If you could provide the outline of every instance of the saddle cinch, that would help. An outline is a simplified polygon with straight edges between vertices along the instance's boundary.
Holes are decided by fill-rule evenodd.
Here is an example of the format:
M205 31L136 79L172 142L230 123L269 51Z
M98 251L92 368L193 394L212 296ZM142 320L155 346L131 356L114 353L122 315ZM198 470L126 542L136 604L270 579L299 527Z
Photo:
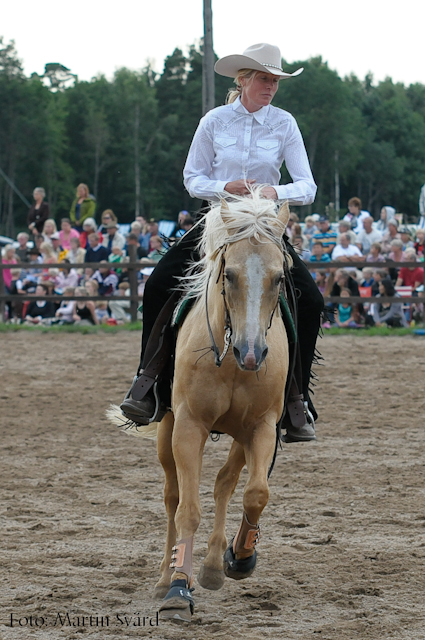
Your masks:
M146 364L134 383L131 393L133 399L139 401L152 389L156 404L155 412L149 422L159 422L171 406L171 384L174 373L174 361L177 330L183 323L196 299L189 299L181 300L181 292L175 291L163 307L155 322L148 342L143 360ZM280 440L282 425L286 417L287 435L286 440L291 441L288 435L288 425L299 429L306 423L305 405L303 395L300 391L302 387L302 374L296 326L296 298L292 296L292 309L282 291L279 298L281 315L288 336L289 352L289 369L285 393L285 405L284 412L277 426Z

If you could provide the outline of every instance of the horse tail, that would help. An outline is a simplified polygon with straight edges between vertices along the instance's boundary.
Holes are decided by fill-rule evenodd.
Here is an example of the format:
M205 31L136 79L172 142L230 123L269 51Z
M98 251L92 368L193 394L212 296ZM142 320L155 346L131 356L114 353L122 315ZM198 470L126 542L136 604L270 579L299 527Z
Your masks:
M111 404L105 413L108 420L122 431L130 435L152 439L156 439L158 423L157 422L153 422L147 425L140 425L128 419L123 415L119 406Z

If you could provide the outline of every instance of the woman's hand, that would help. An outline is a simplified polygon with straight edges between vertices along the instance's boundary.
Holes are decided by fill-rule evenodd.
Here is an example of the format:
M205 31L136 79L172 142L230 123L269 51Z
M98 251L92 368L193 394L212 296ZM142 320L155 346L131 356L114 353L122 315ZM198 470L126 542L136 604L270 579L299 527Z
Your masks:
M277 200L277 194L275 189L271 186L267 186L262 189L261 193L264 198L269 199Z
M238 180L230 182L225 185L224 190L233 195L246 195L250 194L250 189L249 191L248 185L253 185L256 181L254 178L249 180Z

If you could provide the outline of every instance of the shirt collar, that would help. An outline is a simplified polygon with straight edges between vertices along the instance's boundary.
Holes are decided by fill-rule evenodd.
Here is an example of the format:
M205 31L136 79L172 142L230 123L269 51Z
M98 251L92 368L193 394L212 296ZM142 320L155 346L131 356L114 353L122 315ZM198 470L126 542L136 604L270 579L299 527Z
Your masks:
M240 97L238 97L232 105L233 110L243 114L252 115L256 120L259 124L264 125L265 120L269 112L270 105L264 106L259 110L255 112L251 113L245 108L241 102Z

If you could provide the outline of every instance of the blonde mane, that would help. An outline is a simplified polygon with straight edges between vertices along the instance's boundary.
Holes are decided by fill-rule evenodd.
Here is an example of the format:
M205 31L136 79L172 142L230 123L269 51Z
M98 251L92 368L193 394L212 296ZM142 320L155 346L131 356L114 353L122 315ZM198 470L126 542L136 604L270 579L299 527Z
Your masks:
M199 224L205 224L201 239L198 245L198 250L201 256L201 260L192 264L185 276L181 278L179 289L184 292L184 298L200 298L206 291L210 278L215 276L220 266L219 257L226 246L245 239L260 244L274 243L282 252L284 261L288 268L292 267L292 260L282 242L282 235L286 229L278 217L278 212L274 201L261 196L262 185L251 188L251 196L233 196L231 201L222 201L214 205L211 209L202 219Z

